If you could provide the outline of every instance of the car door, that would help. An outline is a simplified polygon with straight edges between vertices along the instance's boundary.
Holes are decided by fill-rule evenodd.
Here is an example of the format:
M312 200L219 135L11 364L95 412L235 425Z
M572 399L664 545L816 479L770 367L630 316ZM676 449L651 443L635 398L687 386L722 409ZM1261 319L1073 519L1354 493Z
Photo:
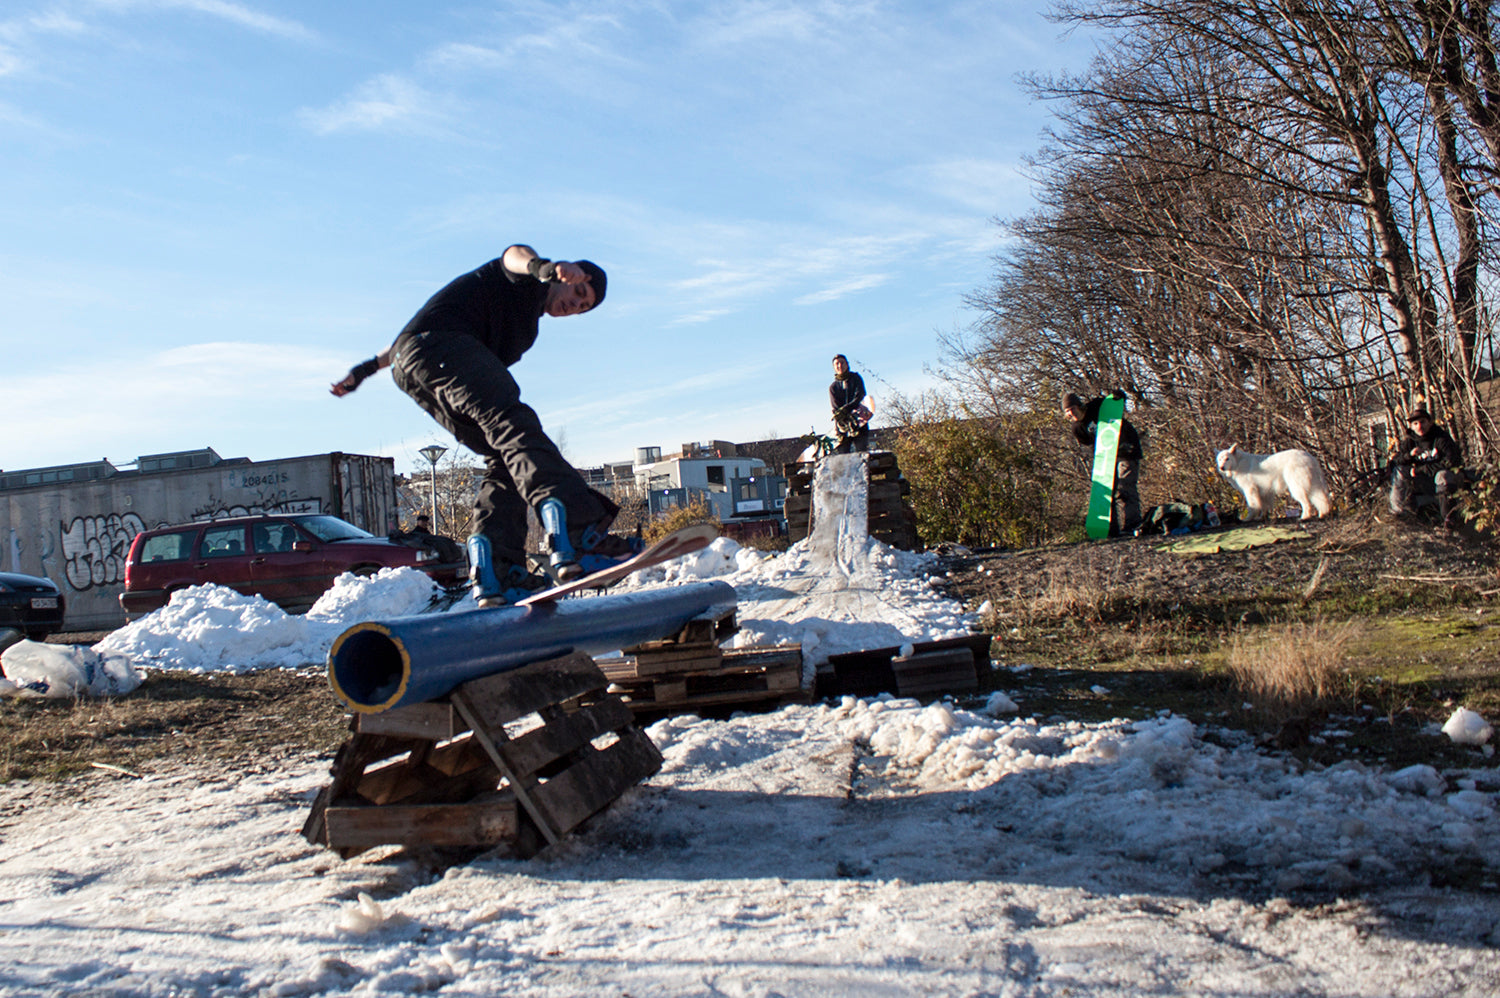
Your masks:
M251 555L247 546L247 528L244 523L220 525L208 524L200 536L194 566L198 582L222 585L244 593L254 593L254 588L250 568Z
M297 606L311 604L327 587L328 575L324 545L298 528L292 521L274 519L251 525L251 548L250 569L256 592L284 606Z

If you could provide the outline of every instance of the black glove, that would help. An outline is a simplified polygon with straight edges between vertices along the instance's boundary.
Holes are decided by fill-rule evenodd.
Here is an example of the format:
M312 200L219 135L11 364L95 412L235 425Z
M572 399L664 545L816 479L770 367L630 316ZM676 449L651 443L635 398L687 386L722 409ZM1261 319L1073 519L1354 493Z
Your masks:
M332 395L342 396L357 389L362 382L379 370L380 366L378 359L373 357L352 367L345 379L331 386Z
M544 258L534 257L527 263L527 271L534 278L544 283L549 283L555 280L556 274L556 264Z

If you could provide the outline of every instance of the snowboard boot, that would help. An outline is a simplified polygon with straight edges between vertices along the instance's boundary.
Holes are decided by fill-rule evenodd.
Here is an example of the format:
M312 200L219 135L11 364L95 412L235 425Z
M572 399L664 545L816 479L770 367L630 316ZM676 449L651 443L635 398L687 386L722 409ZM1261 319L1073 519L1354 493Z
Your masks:
M618 564L643 550L644 542L638 538L621 537L607 532L613 516L582 526L571 526L561 500L550 498L540 504L539 515L546 533L546 542L549 553L548 570L560 582L566 582Z
M472 592L479 607L486 608L509 605L549 586L548 580L528 572L523 566L494 559L489 538L483 535L472 535L468 541Z

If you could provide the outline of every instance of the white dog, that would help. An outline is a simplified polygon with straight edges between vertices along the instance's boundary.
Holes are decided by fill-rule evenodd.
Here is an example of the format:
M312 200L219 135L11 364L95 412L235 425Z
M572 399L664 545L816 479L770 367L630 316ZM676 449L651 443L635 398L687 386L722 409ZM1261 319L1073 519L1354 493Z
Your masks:
M1289 495L1302 507L1302 520L1326 516L1333 508L1326 489L1323 472L1316 456L1306 451L1291 449L1268 455L1258 455L1242 451L1235 444L1217 454L1217 468L1242 494L1248 510L1247 520L1263 520L1278 495Z

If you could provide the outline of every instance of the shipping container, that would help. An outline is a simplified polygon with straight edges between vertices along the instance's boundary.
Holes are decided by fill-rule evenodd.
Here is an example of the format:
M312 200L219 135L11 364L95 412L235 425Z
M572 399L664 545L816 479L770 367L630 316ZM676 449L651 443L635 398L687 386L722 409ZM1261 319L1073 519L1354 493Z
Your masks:
M0 473L0 569L49 578L61 588L67 600L65 630L109 630L126 622L118 597L123 588L125 559L135 535L144 530L176 523L258 513L328 513L382 537L397 526L393 458L336 453L254 462L243 458L221 459L211 449L141 457L134 468L116 469L107 462Z

